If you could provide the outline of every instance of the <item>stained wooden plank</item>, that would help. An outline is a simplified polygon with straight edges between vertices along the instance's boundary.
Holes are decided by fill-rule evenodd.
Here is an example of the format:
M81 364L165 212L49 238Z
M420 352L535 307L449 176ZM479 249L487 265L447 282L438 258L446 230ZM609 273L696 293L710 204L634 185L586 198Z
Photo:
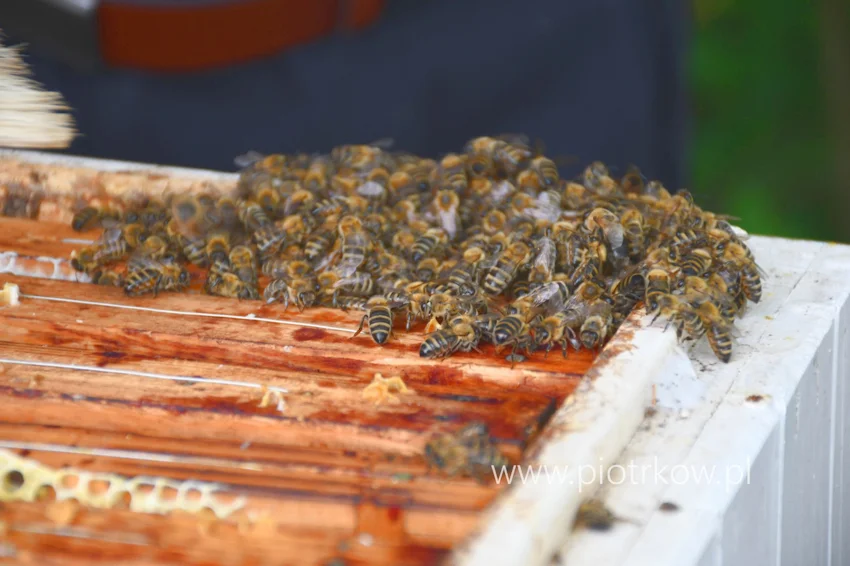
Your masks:
M70 251L97 234L75 234L66 225L22 219L0 219L0 252L15 253L12 273L35 273L40 279L6 273L3 278L20 286L24 295L20 308L0 310L0 350L5 361L0 376L0 444L47 465L134 476L143 475L214 482L246 497L246 510L275 514L277 530L315 528L371 533L373 546L351 545L353 558L369 563L396 563L406 551L430 559L471 533L481 512L500 490L468 480L443 478L427 471L420 453L433 433L476 420L487 422L506 453L516 461L529 435L540 428L557 405L573 391L591 358L586 354L538 359L513 369L493 351L436 362L417 357L421 334L401 332L385 349L375 346L367 336L349 339L361 315L325 309L283 312L280 307L191 294L128 298L119 290L65 280L77 277L66 261ZM375 407L360 395L376 372L401 376L416 393L397 404ZM259 406L265 387L285 389L286 410ZM202 378L208 381L154 379L131 373ZM44 534L35 546L56 543L56 536ZM333 545L323 538L326 554Z
M191 471L217 480L232 492L247 496L247 507L224 525L232 526L242 515L270 511L278 520L271 532L238 532L238 545L266 548L303 515L308 527L321 526L315 555L286 547L287 561L320 564L341 556L350 564L432 564L475 529L482 512L503 489L426 473L420 452L429 435L480 417L490 423L502 448L514 458L562 401L568 399L557 426L546 429L532 457L569 456L567 461L609 461L635 429L651 362L624 382L623 364L642 364L651 349L637 346L630 357L631 330L605 351L580 392L575 389L593 360L587 355L536 357L514 369L490 350L437 362L418 358L420 335L401 333L388 347L378 348L365 335L350 341L346 333L356 325L358 316L314 308L302 313L189 293L128 299L118 290L57 280L76 278L65 259L82 235L69 232L70 207L82 199L100 201L142 192L230 190L235 176L41 155L1 154L0 185L12 180L45 195L37 221L1 218L0 252L15 250L15 272L42 278L8 276L22 286L24 302L15 314L0 313L16 334L0 346L13 349L19 363L6 363L9 378L0 396L0 445L55 467L67 462L93 469L186 478ZM540 530L564 521L578 499L561 488L545 493L522 488L509 493L495 514L522 512L523 533L549 549L553 535ZM402 375L417 395L377 411L356 395L375 373ZM538 548L532 556L503 536L491 513L482 540L495 537L506 550L501 560L520 564L547 551ZM257 407L257 390L246 387L248 383L288 389L285 412ZM30 534L36 556L75 556L73 547L54 554L55 537ZM148 383L139 371L168 376L203 377L207 382L190 385L167 379ZM184 563L220 563L224 554L182 557ZM153 517L149 529L179 529L175 524ZM587 397L587 388L601 377L604 394ZM136 558L137 563L168 563L157 553ZM582 431L567 423L575 418L594 425ZM131 518L119 530L131 534L136 530ZM63 366L38 367L26 364L46 361ZM526 501L534 504L535 517L528 517ZM343 329L314 328L311 322ZM9 437L28 439L12 445ZM108 519L110 512L91 511ZM228 386L212 379L238 382Z

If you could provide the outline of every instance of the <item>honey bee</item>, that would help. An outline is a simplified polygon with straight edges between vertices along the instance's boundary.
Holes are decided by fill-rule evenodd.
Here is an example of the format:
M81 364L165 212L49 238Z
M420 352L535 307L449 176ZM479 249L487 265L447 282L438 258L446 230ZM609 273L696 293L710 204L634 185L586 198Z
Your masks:
M169 216L169 212L163 203L151 200L147 206L140 211L139 216L139 220L147 231L152 233L163 230Z
M414 274L420 281L427 282L433 281L437 276L442 265L438 259L432 257L430 258L426 258L417 263Z
M742 288L746 298L753 302L758 303L762 295L762 285L760 271L754 260L750 250L740 243L732 242L723 250L722 259L740 270L742 277Z
M712 276L722 280L723 286L719 285L717 279L713 279L713 283L719 288L725 288L725 294L731 298L736 307L738 312L742 313L746 304L747 298L743 290L742 276L740 272L734 264L723 262L715 266L715 270Z
M263 297L268 305L274 302L282 302L284 305L284 311L288 310L289 304L293 304L301 311L315 304L316 298L316 285L313 279L308 277L299 277L288 280L282 279L274 279L265 287Z
M514 176L525 166L534 153L526 136L515 134L503 134L496 137L500 140L504 142L504 145L499 145L496 150L496 161L501 172L506 176Z
M488 293L495 295L500 294L511 283L520 267L529 261L531 250L528 245L522 242L514 242L508 246L500 256L495 265L489 270L485 276L482 287Z
M437 168L433 170L431 184L442 189L448 189L463 195L466 192L468 184L465 156L451 153L446 155L441 159Z
M231 246L231 233L225 229L215 229L206 234L205 252L208 262L214 270L221 272L229 271L231 267L229 257Z
M671 282L669 273L663 269L651 269L646 276L646 282L645 301L648 313L653 313L658 311L659 307L658 301L660 296L669 294L671 290Z
M188 287L190 280L189 273L180 265L171 261L160 261L144 258L134 268L128 271L125 281L124 289L126 296L137 296L148 293L153 293L156 297L160 291L178 291Z
M364 229L361 220L355 216L348 215L341 218L338 228L338 230L342 243L342 256L339 266L339 272L342 277L350 277L364 263L367 254L371 247L371 242L367 233Z
M457 313L458 306L458 302L457 298L446 293L434 293L429 299L432 321L445 320L451 317Z
M606 531L610 530L617 519L614 515L600 500L595 499L591 499L582 503L579 507L575 521L575 528L581 527L596 531Z
M457 339L455 351L468 352L474 350L481 352L477 348L481 335L474 318L468 315L459 315L452 318L448 323L448 327L450 331Z
M72 220L72 229L77 232L82 232L87 231L101 227L105 221L118 221L120 218L120 212L112 209L87 206L76 213Z
M729 324L715 304L709 301L704 301L697 307L696 312L702 323L703 328L706 333L709 344L718 359L725 363L730 362L732 351L732 342Z
M586 217L584 221L584 226L587 231L592 234L598 230L602 233L616 256L623 257L628 254L628 249L624 246L625 234L625 230L619 219L615 214L608 210L603 208L595 208Z
M634 166L629 166L624 176L620 180L620 185L626 195L630 197L637 197L644 193L644 178L639 169Z
M638 261L645 253L645 221L641 212L636 208L628 208L621 216L620 220L624 230L624 234L628 250L629 257L634 261Z
M258 291L255 286L248 285L235 274L228 271L219 271L215 269L211 269L208 273L204 289L208 294L218 296L243 300L249 299L254 300L259 299Z
M373 295L375 288L374 281L370 275L365 273L355 272L352 276L341 278L333 284L334 291L333 302L336 303L338 296L343 293L349 296L369 297Z
M368 299L363 297L354 297L340 296L337 300L335 308L338 308L344 312L351 310L367 311L369 309L368 304Z
M588 165L582 174L582 179L584 186L591 190L595 190L602 184L602 180L609 177L609 170L607 166L600 161L595 161Z
M563 182L562 199L563 206L571 211L583 210L594 195L582 184L574 182Z
M644 192L642 196L647 198L652 201L666 201L670 199L671 195L660 181L654 180L646 184Z
M419 262L427 256L431 255L439 248L447 243L448 239L447 233L441 228L430 228L417 239L412 248L412 252L411 257L414 262Z
M274 224L268 224L255 231L252 236L257 248L260 257L266 258L271 256L278 252L283 245L286 237L286 232L279 230Z
M96 284L106 286L124 287L124 279L122 275L114 270L104 269L96 270L92 275L92 281Z
M237 245L232 248L229 254L229 259L232 271L245 285L256 287L257 283L257 260L254 251L251 247L244 245Z
M564 281L554 281L542 285L531 291L527 295L526 302L535 307L544 307L548 312L552 312L561 310L566 306L571 294L568 283ZM597 294L592 297L596 298L600 295ZM589 285L581 289L587 289Z
M499 139L488 137L480 137L469 141L465 147L465 151L468 155L467 162L467 168L471 175L475 177L481 177L496 174L496 167L497 162L501 166L503 161L506 157L507 145L505 141ZM515 165L519 166L519 159Z
M93 247L84 247L80 249L72 251L70 258L70 265L77 271L86 273L90 273L98 268L98 263L95 261L94 256L96 249Z
M140 224L131 224L129 225L110 228L105 230L94 246L93 257L93 261L95 265L99 266L111 263L119 260L125 257L131 250L135 249L144 238L145 234L144 227Z
M681 258L680 262L682 275L687 276L701 276L708 272L712 262L712 254L707 250L701 248L695 250Z
M228 196L222 196L216 202L215 209L209 213L209 217L211 224L222 230L231 230L239 224L240 218L239 206L235 199Z
M441 227L450 240L454 240L458 233L461 221L458 213L458 209L460 205L460 200L457 192L445 189L437 192L433 202L433 208L435 209L437 217Z
M429 466L436 468L451 477L458 475L464 475L474 478L481 483L485 482L494 469L510 465L509 461L499 450L490 437L489 427L483 423L475 422L469 424L455 434L445 434L437 436L426 444L425 451L425 459Z
M709 280L712 284L702 277L688 276L683 280L684 294L688 298L693 297L697 297L700 302L703 300L710 300L719 310L723 318L728 324L732 323L738 311L737 307L733 301L725 292L726 287L725 282L718 274L713 274Z
M374 180L371 180L373 173L380 171L386 173L386 169L378 168L369 173L369 179L356 188L356 194L368 201L368 210L378 210L382 208L387 199L387 190L384 185Z
M511 359L513 369L515 361L515 354L518 349L525 349L526 355L530 357L532 349L535 347L533 335L531 333L531 327L527 321L525 314L520 313L508 315L500 319L495 328L493 335L493 342L499 352L504 346L512 346Z
M330 217L328 220L312 232L305 241L305 256L309 262L316 262L328 254L336 241L337 233L336 227L337 221L335 217Z
M352 337L358 336L368 321L368 328L373 341L381 345L387 342L393 331L393 304L383 296L374 296L367 302L368 312L361 320L360 324Z
M251 187L251 197L261 208L266 215L270 218L276 218L281 211L281 196L270 178L265 177L261 179Z
M472 285L477 280L478 270L481 263L487 258L484 250L479 247L472 247L464 251L461 262L456 265L448 274L447 278L446 289L456 293L463 287Z
M601 345L607 336L610 330L612 322L612 306L606 301L599 300L592 304L588 311L588 315L581 327L579 335L580 340L583 346L588 349L593 349Z
M502 212L492 208L484 217L482 221L482 227L485 234L490 235L503 231L507 226L507 216Z
M527 170L531 172L537 177L538 186L544 189L548 189L557 185L560 179L557 165L553 160L541 155L531 159Z
M234 161L238 167L252 171L264 172L276 176L282 176L285 172L287 168L287 156L280 154L263 155L255 151L251 151L243 155L238 156Z
M198 235L188 235L184 231L179 222L176 218L172 218L167 225L166 230L168 236L181 251L187 260L191 263L199 267L207 267L209 264L205 248L205 242L203 237Z
M440 328L435 331L430 333L420 347L419 353L420 357L429 359L446 357L457 351L460 340L449 328Z
M427 320L431 318L433 313L429 294L421 292L415 291L408 294L406 305L407 314L406 317L406 330L410 330L412 322L417 321Z
M335 148L331 153L331 158L338 168L350 168L356 170L365 170L381 164L384 158L384 148L391 144L391 140L386 140L379 140L370 144L356 145L346 145Z
M574 323L570 314L565 311L560 311L541 320L531 328L534 339L534 348L546 347L546 357L554 345L559 345L562 347L563 357L567 358L567 346L569 342L577 349L578 343L575 333L571 326Z
M535 242L535 255L531 265L528 280L533 285L539 285L550 282L553 276L553 271L556 265L557 253L554 241L548 237L542 237Z
M390 178L389 186L392 193L396 194L398 198L405 198L412 195L419 194L425 194L429 192L431 188L431 183L430 181L433 171L436 167L436 163L430 160L423 160L410 166L395 172Z
M328 158L323 156L312 159L303 180L303 185L306 190L313 194L322 194L327 190L330 179L334 173L334 169L333 162Z

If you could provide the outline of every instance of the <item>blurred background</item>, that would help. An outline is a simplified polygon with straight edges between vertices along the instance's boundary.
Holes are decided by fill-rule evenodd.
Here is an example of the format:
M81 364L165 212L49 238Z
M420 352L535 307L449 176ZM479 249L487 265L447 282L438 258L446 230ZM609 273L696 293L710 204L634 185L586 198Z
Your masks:
M479 135L520 131L544 142L548 154L563 158L567 176L597 158L622 172L630 163L672 188L688 187L704 208L733 215L752 233L850 242L850 23L850 5L844 0L820 0L811 4L789 0L701 0L640 3L627 0L502 2L490 0L409 0L363 1L377 13L351 25L340 25L341 4L353 15L360 3L326 0L336 8L326 34L300 41L284 50L266 46L264 54L203 68L160 68L146 60L132 68L95 48L86 33L113 25L89 16L47 27L53 16L29 9L45 0L10 0L0 18L13 40L27 41L36 78L69 99L82 134L68 152L109 158L231 170L234 156L253 149L261 152L328 151L333 145L394 138L396 147L431 156L459 150L467 139ZM169 4L187 9L206 4L298 5L298 0L175 0ZM124 46L129 58L155 50L160 38L143 29L141 44ZM229 31L212 38L212 45L226 55L228 41L246 41L259 34L249 25L241 40ZM111 7L161 5L163 0L112 0ZM131 33L112 28L112 41L130 42ZM196 47L187 40L171 50L174 54ZM179 67L176 55L159 66ZM288 11L280 18L299 25Z

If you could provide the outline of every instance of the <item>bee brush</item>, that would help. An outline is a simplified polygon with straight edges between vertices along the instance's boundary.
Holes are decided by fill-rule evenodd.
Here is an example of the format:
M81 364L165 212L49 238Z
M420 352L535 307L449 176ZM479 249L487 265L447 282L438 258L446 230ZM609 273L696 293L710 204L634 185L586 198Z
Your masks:
M0 43L0 147L21 148L67 148L75 135L73 120L60 94L44 90L42 86L30 78L30 72L22 58L19 47L6 47Z

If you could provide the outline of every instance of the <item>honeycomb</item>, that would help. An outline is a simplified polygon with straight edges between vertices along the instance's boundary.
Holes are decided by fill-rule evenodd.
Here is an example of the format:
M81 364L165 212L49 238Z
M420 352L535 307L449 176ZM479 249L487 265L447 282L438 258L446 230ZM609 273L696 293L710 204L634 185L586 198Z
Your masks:
M55 494L56 501L75 500L85 506L101 509L109 509L125 505L135 512L164 515L177 510L190 513L212 512L218 519L225 519L245 506L245 498L241 497L226 502L220 500L216 495L224 490L219 484L190 480L180 481L161 477L139 476L128 478L116 474L101 472L90 472L71 468L53 469L34 460L21 457L7 450L0 450L0 502L32 502L40 500L45 492L52 489Z

